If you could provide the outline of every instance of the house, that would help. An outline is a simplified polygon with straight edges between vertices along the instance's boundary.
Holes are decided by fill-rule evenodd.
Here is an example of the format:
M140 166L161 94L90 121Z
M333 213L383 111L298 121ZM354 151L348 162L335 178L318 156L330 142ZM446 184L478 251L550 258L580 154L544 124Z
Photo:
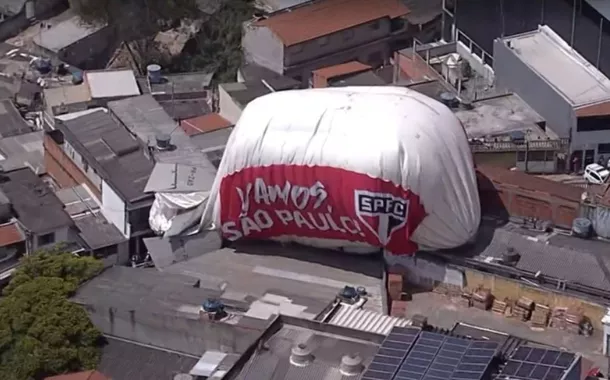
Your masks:
M373 2L365 0L324 0L284 9L284 10L245 24L242 42L246 61L255 63L282 75L293 77L304 85L309 82L312 71L322 67L356 60L377 67L388 61L393 51L407 46L409 42L407 23L403 17L409 14L409 10L400 0L380 0Z
M46 248L57 243L74 241L73 228L74 224L69 215L65 212L63 203L57 197L49 186L28 167L2 173L0 179L0 190L6 197L10 203L14 218L18 220L26 235L25 244L26 252L30 253L41 248Z
M121 69L123 70L95 70L75 73L67 79L61 80L59 85L43 89L44 115L45 124L52 129L55 122L55 117L66 114L85 110L97 107L105 107L109 101L140 95L140 90L134 74L132 70Z
M37 131L9 137L1 138L0 143L0 168L6 171L26 167L31 168L37 175L41 176L46 174L46 169L44 164L43 131Z
M494 42L494 62L493 67L497 87L516 93L545 119L549 128L561 138L570 138L570 170L580 171L588 164L598 161L603 156L606 161L610 156L610 80L570 46L548 26L541 26L536 30L522 34L498 39Z
M278 87L273 87L265 80L229 83L223 83L218 86L218 105L219 109L218 113L232 124L236 123L246 105L253 100L261 96L268 94L272 92L300 88L300 83L292 81L285 81L281 80L274 84Z
M100 69L98 61L108 54L108 50L115 41L113 28L106 24L87 24L70 9L50 22L45 22L41 24L39 33L33 37L33 43L38 53L51 57L83 69Z
M60 116L54 130L47 132L44 138L45 162L48 173L60 187L65 188L85 184L101 205L101 213L110 222L129 240L129 251L131 255L144 254L144 249L141 243L142 237L151 234L148 222L148 214L154 197L143 192L145 186L154 164L146 146L134 136L118 121L110 113L107 109L101 108Z
M128 245L128 240L118 228L107 220L101 211L101 205L99 201L86 185L82 184L74 187L61 189L55 193L64 205L66 211L70 216L74 222L78 242L84 252L89 255L99 258L117 257L114 262L123 264L128 262L129 258Z
M17 34L29 26L31 22L38 18L44 17L54 12L55 8L65 8L61 0L46 0L42 1L38 0L4 0L0 2L0 40L4 40Z

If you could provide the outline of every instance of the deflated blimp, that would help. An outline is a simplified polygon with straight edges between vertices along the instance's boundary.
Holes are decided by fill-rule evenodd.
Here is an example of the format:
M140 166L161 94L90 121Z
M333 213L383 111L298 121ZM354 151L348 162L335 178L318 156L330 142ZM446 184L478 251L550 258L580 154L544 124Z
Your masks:
M230 240L246 238L278 240L357 253L367 253L384 249L393 254L411 254L418 250L454 248L467 242L476 233L480 220L480 207L473 161L465 132L459 120L446 106L417 92L397 87L345 87L277 92L256 99L246 107L229 140L201 220L201 228L220 229L224 238Z

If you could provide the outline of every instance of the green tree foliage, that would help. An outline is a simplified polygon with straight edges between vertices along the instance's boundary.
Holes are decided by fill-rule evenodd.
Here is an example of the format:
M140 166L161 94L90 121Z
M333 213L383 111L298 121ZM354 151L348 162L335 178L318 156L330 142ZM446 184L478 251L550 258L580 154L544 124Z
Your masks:
M171 68L175 71L216 71L215 79L219 82L235 81L237 71L242 62L242 52L241 48L242 24L253 16L254 8L249 0L227 0L216 13L205 22L195 39L188 43L181 57L174 61Z
M86 21L91 22L107 22L112 24L125 23L142 23L157 24L184 18L192 18L198 11L196 0L69 0L71 8Z
M0 379L40 379L55 374L95 368L99 360L99 344L101 340L101 334L91 323L85 311L68 300L79 284L97 274L102 268L102 263L92 258L80 258L68 253L62 253L55 251L47 251L25 258L4 293L4 297L0 301Z

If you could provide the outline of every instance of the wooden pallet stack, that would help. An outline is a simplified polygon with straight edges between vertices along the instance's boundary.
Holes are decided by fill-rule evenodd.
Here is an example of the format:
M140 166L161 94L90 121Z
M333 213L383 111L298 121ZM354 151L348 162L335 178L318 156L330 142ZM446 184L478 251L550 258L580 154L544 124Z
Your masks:
M534 309L531 315L531 322L532 326L537 327L543 328L548 326L549 319L550 313L550 307L546 305L540 304L536 304Z
M476 291L472 294L472 306L478 309L483 310L488 310L491 306L493 302L493 296L490 290L481 288Z
M509 305L510 301L509 299L505 298L504 301L498 300L499 299L494 299L492 306L492 312L496 314L504 316L505 315Z
M387 284L388 294L391 300L401 300L401 295L403 291L403 275L395 273L388 274Z
M515 304L512 310L512 316L517 318L522 321L526 321L529 320L534 306L534 302L530 299L526 297L520 297Z
M584 318L583 314L578 311L574 311L568 310L565 316L566 327L565 330L570 333L577 335L581 334L581 329Z
M563 330L566 328L566 321L565 317L568 311L569 310L565 307L554 307L551 313L550 323L550 327Z

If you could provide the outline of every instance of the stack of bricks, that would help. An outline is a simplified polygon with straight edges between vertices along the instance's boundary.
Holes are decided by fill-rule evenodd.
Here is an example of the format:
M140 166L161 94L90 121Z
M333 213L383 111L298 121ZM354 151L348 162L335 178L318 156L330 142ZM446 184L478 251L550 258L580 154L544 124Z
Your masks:
M403 276L399 274L393 273L389 273L387 281L387 286L389 298L391 305L390 315L397 317L404 317L406 314L407 305L407 301L402 299L403 297Z
M388 292L390 300L400 300L403 290L403 276L399 274L389 274L387 279L388 285L387 284Z

